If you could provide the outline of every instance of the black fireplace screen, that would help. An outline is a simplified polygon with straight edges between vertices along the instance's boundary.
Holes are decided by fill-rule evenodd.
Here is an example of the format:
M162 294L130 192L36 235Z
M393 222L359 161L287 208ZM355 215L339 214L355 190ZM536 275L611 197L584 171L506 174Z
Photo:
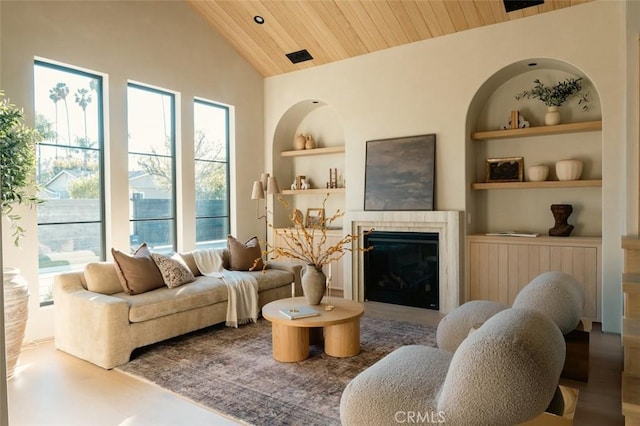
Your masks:
M375 246L373 250L364 253L364 261L365 300L439 310L439 290L438 233L390 232L375 231L365 236L365 247Z

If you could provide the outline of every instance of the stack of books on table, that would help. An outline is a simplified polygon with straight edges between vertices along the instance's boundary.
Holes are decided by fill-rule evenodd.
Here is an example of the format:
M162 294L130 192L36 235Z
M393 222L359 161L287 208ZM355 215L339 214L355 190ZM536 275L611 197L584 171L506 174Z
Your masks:
M319 315L319 312L313 308L305 305L290 307L281 309L280 312L286 317L292 320L297 319L316 316Z

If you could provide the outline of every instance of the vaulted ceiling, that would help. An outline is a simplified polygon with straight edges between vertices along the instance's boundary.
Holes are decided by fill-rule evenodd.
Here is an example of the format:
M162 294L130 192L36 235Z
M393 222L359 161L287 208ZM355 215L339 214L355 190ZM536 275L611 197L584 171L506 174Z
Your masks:
M401 45L474 28L527 17L583 3L591 0L545 0L542 4L507 13L502 0L186 0L257 70L265 77L291 72ZM314 59L293 64L286 54L306 49ZM253 19L257 16L263 18L264 22L260 24Z

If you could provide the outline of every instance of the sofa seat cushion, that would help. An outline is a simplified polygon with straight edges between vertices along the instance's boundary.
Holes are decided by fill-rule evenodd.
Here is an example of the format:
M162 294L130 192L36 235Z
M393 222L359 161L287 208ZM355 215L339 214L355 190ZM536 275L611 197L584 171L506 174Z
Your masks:
M199 276L192 282L176 288L169 288L165 287L141 294L135 295L127 295L121 292L112 296L126 300L129 305L129 321L133 323L145 321L218 303L227 301L228 297L227 287L221 278L205 276ZM260 271L249 272L258 282L260 291L268 290L290 284L294 278L292 273L285 271L268 269L264 274Z
M190 283L176 288L169 288L165 287L141 294L135 295L127 295L122 293L113 295L124 300L129 304L129 321L133 323L145 321L222 302L227 302L227 288L220 278L200 276Z

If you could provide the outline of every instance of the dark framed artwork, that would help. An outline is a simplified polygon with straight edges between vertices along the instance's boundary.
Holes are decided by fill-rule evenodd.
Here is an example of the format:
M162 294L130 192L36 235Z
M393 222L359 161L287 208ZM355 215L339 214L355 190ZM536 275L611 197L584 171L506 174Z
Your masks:
M436 134L423 135L367 141L366 146L364 210L380 211L385 210L434 210L435 150Z
M486 160L485 179L486 182L520 182L524 180L523 165L523 157L509 157L507 158L491 158Z

